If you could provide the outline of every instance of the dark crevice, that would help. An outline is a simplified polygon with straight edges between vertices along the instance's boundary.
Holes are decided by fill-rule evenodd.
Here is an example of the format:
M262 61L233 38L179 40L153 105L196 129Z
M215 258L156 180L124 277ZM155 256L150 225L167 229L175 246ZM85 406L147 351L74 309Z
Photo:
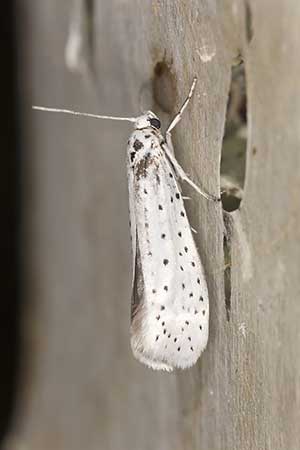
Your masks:
M253 28L252 13L250 5L248 1L246 0L245 3L245 18L246 36L248 44L250 43L253 38L253 33L254 35Z
M224 266L224 291L225 301L226 317L227 321L230 321L231 305L231 263L232 265L231 256L231 217L225 212L223 213L224 227L225 227L223 241Z
M95 8L94 1L96 0L86 0L86 9L87 31L87 43L90 61L91 67L92 69L94 66L94 46L95 48L94 39L94 12Z
M239 65L232 68L232 72L231 83L228 100L224 135L222 147L221 170L221 177L222 201L223 209L229 212L233 211L239 208L242 199L245 180L246 166L247 130L247 108L246 81L244 64L240 63Z

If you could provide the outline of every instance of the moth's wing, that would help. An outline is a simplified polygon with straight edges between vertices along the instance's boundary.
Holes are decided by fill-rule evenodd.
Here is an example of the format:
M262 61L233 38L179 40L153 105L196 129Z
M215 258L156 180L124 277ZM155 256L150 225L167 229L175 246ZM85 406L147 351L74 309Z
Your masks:
M129 214L130 220L129 218L130 230L132 250L132 290L133 290L135 274L136 266L136 222L134 200L135 193L134 192L134 175L130 163L130 158L127 162L127 173L128 183L129 205Z
M181 193L172 167L157 141L157 148L152 148L152 156L147 162L147 166L145 171L145 159L139 163L144 165L143 170L136 166L133 182L134 190L134 206L136 222L136 239L137 256L135 278L136 289L135 294L136 298L131 327L131 343L134 354L138 359L154 368L189 367L196 362L206 345L208 336L208 319L209 311L207 287L203 270L187 217Z
M134 275L132 296L131 313L131 318L132 322L131 331L137 336L141 328L141 325L139 321L142 316L140 313L140 309L145 302L144 293L145 295L143 271L141 264L141 260L139 243L137 237L137 250L135 258L135 270ZM141 362L155 370L160 370L171 371L174 369L169 364L163 363L159 360L155 360L151 354L149 358L146 352L140 346L132 345L133 355ZM135 327L139 328L134 332Z
M129 198L130 227L132 248L132 267L133 271L132 276L132 286L131 309L131 319L133 323L137 324L138 320L134 320L139 304L144 302L144 283L142 266L141 265L140 248L138 240L136 221L136 210L135 206L136 198L136 193L134 179L134 173L130 164L130 159L127 165L128 178ZM161 370L170 371L174 369L171 366L152 359L148 359L146 354L140 351L140 349L134 346L132 347L134 355L138 360L155 370Z
M160 361L152 359L152 358L151 354L149 358L147 356L144 352L138 350L137 348L133 347L133 353L136 359L150 368L154 370L161 370L169 372L173 371L173 367Z

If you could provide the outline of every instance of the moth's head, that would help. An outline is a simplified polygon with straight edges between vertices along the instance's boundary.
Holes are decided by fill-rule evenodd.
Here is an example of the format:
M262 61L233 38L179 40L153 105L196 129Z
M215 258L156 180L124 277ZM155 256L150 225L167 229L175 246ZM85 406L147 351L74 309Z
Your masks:
M158 117L151 111L147 111L146 113L136 119L135 128L138 129L142 129L150 127L158 131L161 127L161 123Z

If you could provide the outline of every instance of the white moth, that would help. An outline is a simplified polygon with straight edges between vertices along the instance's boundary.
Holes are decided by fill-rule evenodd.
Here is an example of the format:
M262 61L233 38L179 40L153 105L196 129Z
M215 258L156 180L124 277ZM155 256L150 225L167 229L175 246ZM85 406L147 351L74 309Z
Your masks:
M101 116L67 110L39 107L33 108L49 111L54 111L99 118L118 120L127 120L133 122L135 128L128 141L127 152L127 167L129 191L130 220L133 262L131 317L131 345L135 358L153 369L170 371L174 368L187 368L195 364L207 344L209 321L209 306L207 286L204 273L187 216L178 180L183 180L189 183L195 190L206 198L214 201L218 199L200 190L188 177L175 159L171 137L171 131L179 121L192 96L196 82L195 78L188 96L180 110L167 129L165 137L160 132L161 122L151 110L136 118Z

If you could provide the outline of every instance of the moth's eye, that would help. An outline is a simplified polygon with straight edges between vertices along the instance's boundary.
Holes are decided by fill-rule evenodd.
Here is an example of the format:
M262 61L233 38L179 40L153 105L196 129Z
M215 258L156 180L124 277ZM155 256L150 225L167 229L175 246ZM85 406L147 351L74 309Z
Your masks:
M155 129L160 129L161 125L161 123L159 119L155 118L150 118L149 120L152 127L157 128Z

